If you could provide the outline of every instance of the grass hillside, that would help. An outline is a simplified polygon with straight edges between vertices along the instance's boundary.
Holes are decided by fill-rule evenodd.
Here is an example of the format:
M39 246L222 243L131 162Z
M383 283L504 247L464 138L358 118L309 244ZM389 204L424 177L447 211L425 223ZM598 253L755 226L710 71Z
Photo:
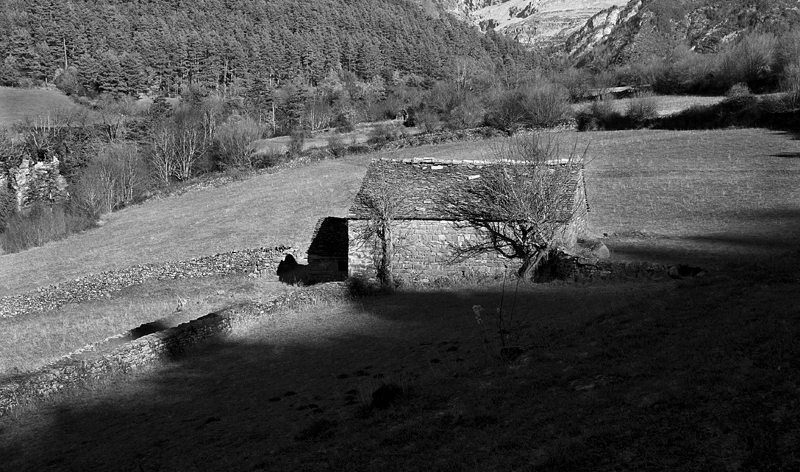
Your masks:
M609 235L608 244L617 257L672 261L739 259L795 247L800 236L800 195L796 184L800 169L800 142L787 134L763 130L747 129L691 132L662 131L633 131L560 134L564 149L576 141L579 147L589 145L587 177L591 229L599 236ZM345 216L371 157L424 157L482 159L504 140L433 145L326 161L270 174L262 174L221 187L195 190L183 195L153 200L110 215L105 226L36 249L0 257L0 295L14 294L92 273L144 263L184 259L243 248L284 244L294 246L301 256L308 247L316 221L323 216Z
M36 116L60 108L71 108L77 106L65 95L60 91L53 89L26 89L6 87L0 87L0 128L9 127L15 123L22 120L27 116Z
M0 268L0 294L5 295L32 289L38 286L56 283L85 274L140 264L172 260L180 260L239 249L287 244L305 251L309 245L314 227L319 218L330 215L341 216L345 213L365 171L365 165L355 160L324 161L310 166L291 169L274 174L264 174L220 187L194 190L179 196L157 199L108 215L107 223L102 227L27 251L3 256Z
M522 285L519 290L499 284L450 288L414 287L389 295L346 300L324 297L326 286L319 287L317 305L265 314L257 323L171 361L131 375L101 380L0 420L0 464L12 470L544 470L797 470L800 421L797 392L800 352L797 299L800 235L800 141L788 134L753 129L713 131L633 131L560 134L566 143L590 144L586 174L592 229L604 238L615 258L699 263L712 269L699 278ZM29 251L0 258L0 277L6 293L16 293L88 273L134 264L186 258L238 248L289 243L304 252L317 217L345 214L371 157L482 158L503 140L430 146L331 160L148 202L112 215L104 227ZM35 366L35 360L12 357L27 352L57 356L81 345L69 331L118 332L134 323L129 310L144 320L184 298L191 314L220 309L259 310L248 303L288 290L272 280L238 276L146 284L98 301L0 323L5 340L0 357ZM511 329L515 342L529 349L513 363L496 359L499 343L493 316L500 307L523 325ZM403 394L386 409L373 406L373 391L386 384L397 384ZM38 328L55 336L25 337ZM475 304L484 308L476 320Z
M47 404L0 421L0 462L10 470L253 470L453 471L457 470L620 471L798 470L800 427L797 386L800 382L800 348L796 298L797 256L781 267L730 272L692 280L528 286L515 293L517 320L527 323L521 341L530 350L512 363L487 356L472 306L480 303L489 313L502 304L501 286L409 291L348 301L325 302L303 309L266 315L261 323L156 368L75 390ZM402 394L387 408L373 407L373 392L387 384L396 384ZM491 352L497 352L490 318L486 319Z

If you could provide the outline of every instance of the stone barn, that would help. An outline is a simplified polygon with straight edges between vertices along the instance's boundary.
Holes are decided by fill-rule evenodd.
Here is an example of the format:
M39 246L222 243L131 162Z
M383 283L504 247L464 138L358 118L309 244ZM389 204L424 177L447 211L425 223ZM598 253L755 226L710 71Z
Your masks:
M362 241L359 237L369 223L371 215L364 199L373 192L380 192L383 186L398 186L402 191L404 202L394 219L395 253L392 264L394 276L410 282L433 280L440 277L451 278L498 275L509 269L517 269L518 261L512 261L495 253L484 254L466 259L457 259L455 249L471 238L481 237L474 228L465 227L449 217L439 196L446 192L477 179L491 166L498 166L498 161L439 160L426 158L400 160L380 159L372 161L359 191L354 200L348 219L348 275L375 276L375 262L379 256L377 244ZM569 251L575 250L579 237L584 237L587 232L588 207L582 166L573 166L565 174L566 187L573 196L568 199L573 207L563 212L569 215L557 245Z

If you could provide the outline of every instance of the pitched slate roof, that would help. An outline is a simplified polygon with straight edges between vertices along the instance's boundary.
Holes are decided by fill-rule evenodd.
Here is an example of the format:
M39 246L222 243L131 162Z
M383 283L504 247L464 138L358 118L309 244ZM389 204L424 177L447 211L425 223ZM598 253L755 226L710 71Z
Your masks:
M366 175L350 209L349 219L370 219L370 213L364 201L371 194L377 193L385 185L401 189L405 200L396 219L445 220L451 219L437 198L443 192L478 179L487 168L500 165L501 161L473 160L447 160L427 158L420 158L396 160L383 158L373 160L368 168ZM568 184L570 189L577 189L582 183L582 172L571 172L566 174L570 180ZM553 163L554 167L559 164Z

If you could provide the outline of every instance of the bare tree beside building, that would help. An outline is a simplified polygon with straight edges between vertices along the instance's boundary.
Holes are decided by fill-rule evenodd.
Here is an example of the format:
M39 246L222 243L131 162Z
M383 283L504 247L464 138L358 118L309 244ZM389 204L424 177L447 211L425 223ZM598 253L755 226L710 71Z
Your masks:
M376 276L383 287L395 287L395 280L393 270L393 260L395 256L398 237L396 225L396 220L402 212L406 202L405 190L398 186L390 184L386 176L377 175L371 177L371 181L378 183L367 193L360 194L360 203L368 215L368 219L358 232L357 237L361 244L375 245L374 251Z
M457 257L470 257L485 253L497 253L508 259L518 259L523 262L518 272L521 277L531 278L537 268L557 246L570 226L564 223L571 221L576 212L585 206L585 195L576 195L576 191L583 192L583 187L575 180L583 178L582 169L586 150L579 152L576 145L562 156L561 147L557 139L548 134L535 133L510 139L507 144L493 150L499 165L488 166L469 183L451 187L441 196L445 213L461 227L474 229L482 237L465 240L456 250Z

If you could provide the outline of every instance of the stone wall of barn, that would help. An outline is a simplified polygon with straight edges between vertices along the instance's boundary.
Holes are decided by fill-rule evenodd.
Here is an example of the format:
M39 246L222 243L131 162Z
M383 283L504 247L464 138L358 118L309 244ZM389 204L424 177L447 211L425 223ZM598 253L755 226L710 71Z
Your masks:
M564 234L562 238L559 242L562 247L572 250L576 247L578 238L585 238L588 234L588 207L583 170L580 169L578 179L578 185L576 185L573 212L569 223L565 228Z
M485 254L464 260L454 260L455 248L462 246L468 240L481 237L475 230L468 228L460 228L451 221L439 220L402 220L396 222L395 230L396 238L393 266L395 275L410 283L424 282L444 278L452 279L501 276L506 270L516 271L521 261L508 259L496 254ZM350 220L348 224L349 254L347 263L349 276L375 277L376 258L380 253L378 242L374 240L365 244L359 236L366 225L365 220ZM587 228L586 207L582 202L571 223L565 227L563 235L556 241L558 246L570 250L576 247L578 238L585 236Z
M517 263L495 254L486 254L465 260L454 261L454 248L469 239L478 237L474 230L457 228L452 222L440 220L402 220L396 222L395 230L396 238L393 266L395 276L409 283L423 283L441 278L469 278L501 275L505 271L515 269ZM366 220L350 220L348 226L350 247L348 262L349 275L375 277L375 256L380 253L376 246L376 241L363 243L358 236L366 225Z

